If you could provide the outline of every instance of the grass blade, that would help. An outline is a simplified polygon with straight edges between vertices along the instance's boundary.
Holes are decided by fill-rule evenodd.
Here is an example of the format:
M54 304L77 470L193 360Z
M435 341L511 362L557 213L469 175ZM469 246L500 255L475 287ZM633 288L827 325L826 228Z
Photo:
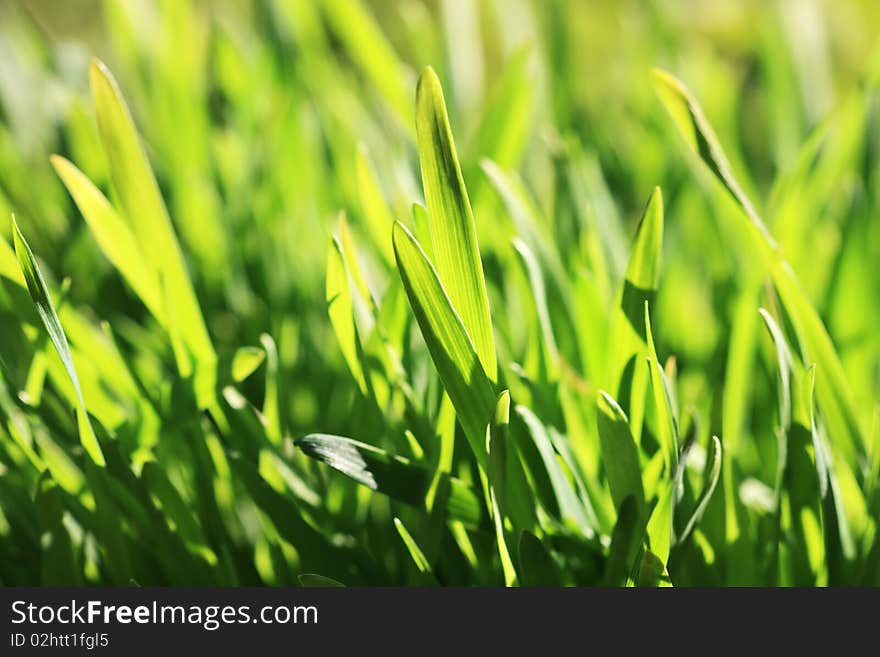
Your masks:
M294 442L308 456L324 463L374 491L382 493L392 498L418 508L426 508L426 500L432 481L432 471L404 458L392 455L383 450L348 438L323 434L310 434ZM478 526L482 517L482 504L472 488L460 480L444 474L444 480L449 482L447 509L449 519L459 521L470 526Z
M13 217L14 244L18 261L30 295L41 319L72 383L78 400L77 418L80 440L85 450L96 464L103 467L105 463L105 459L92 427L67 339L50 296L44 279L34 256L17 223Z
M335 236L331 241L328 251L325 295L329 318L345 361L362 394L366 395L368 391L360 355L360 347L355 319L355 311L351 283L340 241Z
M797 280L791 268L780 255L779 248L752 204L734 177L720 144L698 103L682 83L666 72L655 69L653 73L655 88L688 145L719 180L746 215L765 263L769 267L781 299L795 326L807 362L815 362L823 375L817 380L817 398L831 432L835 438L833 446L851 463L864 456L864 442L845 372L824 324Z
M428 68L422 73L417 90L417 130L420 161L434 257L438 275L473 342L476 352L489 379L494 382L497 378L497 367L494 341L485 282L473 215L456 153L440 82L432 68Z
M654 303L659 280L664 222L662 193L659 188L655 188L647 203L635 236L618 304L613 313L610 340L613 347L607 380L621 402L621 407L629 411L630 429L637 441L641 435L648 381L648 371L639 356L644 353L647 346L643 317L644 302Z
M666 574L666 568L672 543L672 539L675 487L674 483L670 483L663 491L648 521L646 532L648 547L644 550L639 576L640 585L656 585L661 582Z
M135 235L99 189L75 166L62 156L53 155L50 161L78 207L102 251L158 321L164 325L165 321L161 296L158 292L159 281L155 271L147 264Z
M713 130L699 104L681 82L668 73L659 69L653 69L652 74L655 90L690 148L695 152L724 186L735 201L746 214L755 230L760 234L762 245L769 251L776 250L776 244L761 218L735 178L727 158Z
M90 70L90 79L100 137L109 162L114 186L118 194L124 216L129 223L143 253L158 276L159 284L167 289L168 307L165 314L171 315L188 349L196 360L196 392L200 406L207 407L215 398L217 359L170 219L153 172L142 146L129 110L111 73L101 61L93 60Z
M598 399L598 426L602 455L602 460L615 508L619 512L621 506L627 498L632 498L639 515L644 511L645 500L638 451L630 431L626 415L614 399L604 391L600 391Z
M539 587L562 586L563 582L557 566L543 542L531 532L523 531L520 536L519 547L519 558L522 586Z
M704 475L704 484L693 513L685 526L685 528L677 539L677 543L683 543L689 536L699 522L703 515L716 488L720 475L722 463L722 448L720 440L714 435L711 442L712 446L711 455L708 460L710 464L709 472Z
M319 574L309 573L305 573L298 576L298 579L301 586L313 588L340 588L346 586L337 580Z
M507 458L515 458L515 454L509 452L507 440L510 417L510 393L505 389L498 398L493 419L487 438L488 468L488 481L490 501L497 543L503 571L505 586L514 586L517 580L517 575L505 537L506 483Z
M513 241L513 245L529 282L530 289L540 327L548 380L553 382L558 377L559 361L559 353L550 316L544 279L538 260L526 243L516 237Z
M495 405L493 386L479 359L466 329L439 279L437 272L417 242L405 227L398 222L395 226L393 236L395 253L401 277L412 309L441 380L456 410L458 417L478 461L485 468L486 464L485 433Z
M660 364L654 343L647 301L644 307L644 320L648 349L648 358L652 388L657 420L658 441L663 452L668 475L672 477L678 465L678 428L668 381L664 371Z
M429 580L433 580L433 575L431 567L424 553L399 518L395 517L394 524L418 571L422 576L427 576Z
M637 559L645 532L646 514L640 512L638 504L633 496L629 496L620 503L617 512L617 519L612 532L608 558L605 565L605 584L609 586L622 586L626 585Z
M517 405L516 412L523 421L533 442L539 453L557 501L562 519L565 523L589 535L593 530L586 516L585 510L563 469L546 428L539 418L529 409L522 405Z

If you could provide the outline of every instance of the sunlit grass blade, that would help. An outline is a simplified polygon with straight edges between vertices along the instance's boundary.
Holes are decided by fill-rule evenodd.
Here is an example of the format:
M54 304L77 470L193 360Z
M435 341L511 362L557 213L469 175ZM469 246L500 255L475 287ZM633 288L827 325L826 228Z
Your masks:
M626 498L632 498L638 513L644 513L645 500L638 451L630 431L626 415L614 399L604 391L600 391L598 398L598 428L602 453L602 461L615 507L618 511Z
M22 274L26 282L28 290L43 324L46 329L55 348L73 385L78 402L77 417L80 441L92 460L99 466L105 466L104 456L95 435L84 399L68 342L47 288L46 284L35 258L17 223L13 217L14 244Z
M777 363L780 375L779 398L780 424L783 431L787 431L791 425L792 415L791 384L793 358L788 344L781 329L773 317L763 307L759 311L772 337L777 353Z
M666 570L673 538L673 522L675 491L674 483L670 483L664 489L657 503L654 508L647 525L646 534L648 547L644 551L640 567L639 578L640 585L649 585L654 586L662 583L666 574Z
M328 250L325 295L330 322L347 365L362 393L367 395L367 386L360 355L360 347L355 319L355 311L350 279L343 254L341 242L335 236L331 240Z
M72 495L78 495L84 488L86 481L82 471L64 450L48 436L38 431L35 437L35 441L39 449L46 467L54 480L66 491Z
M646 352L647 346L643 315L645 303L654 304L659 280L664 224L663 201L660 188L655 188L648 200L637 229L618 302L612 313L609 339L612 345L610 352L606 379L624 410L628 411L630 430L637 441L641 439L649 372L640 356Z
M174 315L174 320L188 349L196 360L196 392L200 405L206 407L214 401L217 358L202 315L183 256L163 199L130 114L115 79L102 61L94 60L90 68L90 80L100 136L109 162L114 187L119 197L124 216L130 225L140 249L158 275L160 285L166 288L170 307L165 312Z
M682 83L666 72L655 69L653 75L656 90L688 145L719 180L749 219L748 225L756 232L756 240L766 266L770 271L782 301L796 329L806 361L816 363L821 373L817 381L817 395L819 403L834 438L833 448L841 450L842 456L852 463L864 453L864 445L858 418L844 370L827 329L786 261L782 258L777 244L735 178L718 140L698 103Z
M505 535L506 487L507 458L517 458L507 444L510 419L510 393L505 389L498 398L493 417L487 436L488 469L487 470L490 502L499 554L501 560L505 586L513 586L517 580L517 575Z
M18 260L13 249L4 238L0 235L0 276L25 287L26 283L22 275Z
M431 566L423 551L399 518L395 517L393 521L396 529L420 575L426 578L426 582L436 585Z
M423 73L419 81L417 93L417 129L419 152L424 190L428 213L434 260L438 275L471 340L488 377L493 383L497 378L496 353L486 288L473 214L457 157L440 82L433 70L428 68Z
M828 331L799 284L787 263L781 262L775 266L774 280L781 299L794 324L804 361L815 363L819 371L816 382L817 401L833 439L832 448L851 464L864 457L865 445L863 441L857 412L853 406L848 380Z
M736 202L740 206L762 238L762 246L770 250L776 250L776 244L756 210L735 178L728 160L712 128L699 104L679 80L663 70L653 69L652 74L655 90L690 148L695 152L724 186Z
M58 155L51 157L52 165L74 199L102 251L113 264L150 311L161 323L165 323L164 311L159 290L159 281L155 271L146 262L135 235L99 189L75 166L66 159Z
M441 380L456 410L458 417L478 461L484 468L486 464L485 431L495 405L493 386L482 365L469 335L438 277L437 272L419 245L405 227L398 222L395 226L393 236L395 253L401 277L412 309Z
M249 346L245 346L236 350L231 363L231 373L234 381L239 382L243 381L256 371L265 359L265 351L256 347Z
M678 424L667 377L659 362L652 333L648 302L644 304L644 321L648 350L648 360L653 398L657 421L658 441L663 452L668 477L672 477L678 465Z
M548 380L553 382L558 377L559 363L559 353L548 306L547 297L543 274L539 263L532 251L524 241L517 238L513 239L513 246L518 256L530 285L530 289L541 332L541 342L544 354L543 358Z

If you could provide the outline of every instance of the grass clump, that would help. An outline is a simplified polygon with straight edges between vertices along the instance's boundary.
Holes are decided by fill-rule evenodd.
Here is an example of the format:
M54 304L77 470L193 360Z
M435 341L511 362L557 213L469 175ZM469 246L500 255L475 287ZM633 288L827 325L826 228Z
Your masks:
M101 4L101 36L14 4L8 11L10 65L0 72L0 208L10 219L0 235L0 584L289 585L880 585L880 371L877 201L877 58L864 38L876 13L868 2L828 28L807 68L788 9L762 3L721 18L725 39L660 5L636 22L633 7L523 4L519 23L487 0L467 20L444 4L399 3L382 12L369 3L326 1L207 7L190 2ZM60 90L51 113L21 108L38 87ZM105 52L110 66L85 56L86 49Z

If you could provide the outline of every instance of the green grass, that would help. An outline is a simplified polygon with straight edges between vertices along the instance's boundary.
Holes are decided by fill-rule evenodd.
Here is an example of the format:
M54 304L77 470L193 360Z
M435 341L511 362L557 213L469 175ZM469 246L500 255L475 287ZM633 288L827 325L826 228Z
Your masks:
M0 228L0 584L435 585L880 585L880 263L878 102L880 13L871 2L848 2L839 14L824 5L752 2L723 14L708 0L682 14L676 3L400 2L99 3L79 17L35 3L9 3L0 18Z

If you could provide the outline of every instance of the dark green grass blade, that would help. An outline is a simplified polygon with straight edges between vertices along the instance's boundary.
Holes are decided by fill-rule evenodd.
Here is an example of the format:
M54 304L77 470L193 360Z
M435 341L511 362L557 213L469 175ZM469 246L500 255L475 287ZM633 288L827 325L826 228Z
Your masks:
M519 546L520 582L522 586L542 587L555 586L562 586L563 582L558 568L546 546L539 538L529 531L523 531L520 537Z
M401 457L392 455L382 450L348 438L323 434L311 434L296 440L295 444L309 456L324 463L369 488L417 508L425 508L427 495L432 481L432 472ZM470 526L479 526L482 516L482 504L473 489L459 479L449 478L449 495L447 503L448 519L460 521Z

